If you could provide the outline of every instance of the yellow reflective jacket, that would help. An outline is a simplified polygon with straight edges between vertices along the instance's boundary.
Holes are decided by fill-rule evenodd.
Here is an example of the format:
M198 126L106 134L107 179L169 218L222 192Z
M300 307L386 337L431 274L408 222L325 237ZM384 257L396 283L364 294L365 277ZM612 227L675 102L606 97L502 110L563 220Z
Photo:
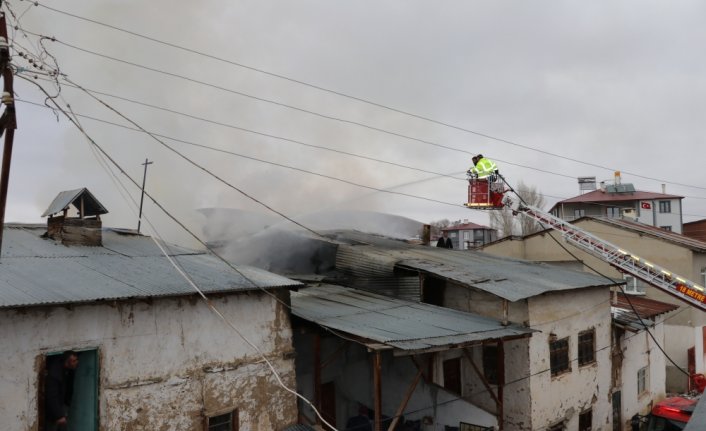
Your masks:
M477 174L478 178L485 178L489 176L494 173L497 169L496 164L490 160L486 158L481 158L476 164L475 166L470 169L471 172Z

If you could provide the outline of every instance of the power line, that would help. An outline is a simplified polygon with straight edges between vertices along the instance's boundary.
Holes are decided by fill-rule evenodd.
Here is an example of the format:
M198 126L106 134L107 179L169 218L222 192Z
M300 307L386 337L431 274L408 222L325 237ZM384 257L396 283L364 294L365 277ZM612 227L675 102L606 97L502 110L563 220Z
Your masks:
M184 270L174 261L166 250L153 238L155 243L172 265L204 301L209 309L213 312L242 339L257 352L266 363L282 388L308 404L322 421L333 430L337 429L327 422L312 403L302 395L287 386L282 380L278 372L259 347L253 343L247 338L217 308ZM246 280L250 284L266 293L287 306L283 301L253 281L228 261L208 247L204 242L153 198L149 193L143 190L144 194L150 198L155 205L193 237L208 249L211 253ZM138 188L138 183L100 146L89 136L76 120L75 120L64 110L56 102L41 86L35 83L54 105L60 111L72 122L94 147L99 150L100 154L107 159ZM159 234L147 217L145 217L154 232ZM27 78L21 77L30 82Z
M456 207L463 207L463 204L457 204L427 197L384 189L362 184L336 177L308 170L247 155L192 142L185 140L164 135L149 131L145 131L135 128L83 114L75 113L76 116L105 124L144 134L148 134L172 141L208 150L222 153L258 162L292 170L336 181L377 192L393 194L426 201ZM28 101L23 99L16 99L20 102L44 108L48 108L40 103ZM449 174L438 174L442 176L454 178Z
M295 110L329 120L344 123L395 136L448 150L472 155L476 153L391 131L359 122L317 112L269 99L253 95L174 73L111 56L62 41L54 37L49 37L23 29L27 33L55 42L79 51L153 72L162 74L205 86L289 109ZM440 125L511 145L581 164L615 172L616 169L535 148L518 143L429 118L360 99L364 102L416 118L432 122ZM706 190L706 187L685 184L638 174L623 170L621 171L626 174L645 179L686 187ZM535 167L523 166L538 171L547 172ZM515 164L495 158L496 160L513 165ZM570 178L575 178L568 175L561 175Z
M410 112L364 98L355 96L287 76L207 53L153 37L96 20L47 6L35 1L36 5L51 11L127 34L186 52L259 73L335 95L408 116L461 131L526 149L561 158L578 163L612 171L617 169L595 164L527 146L511 141L468 129L428 117ZM621 171L627 174L646 179L665 182L666 181L625 171ZM706 190L706 187L702 187L670 182L672 184Z

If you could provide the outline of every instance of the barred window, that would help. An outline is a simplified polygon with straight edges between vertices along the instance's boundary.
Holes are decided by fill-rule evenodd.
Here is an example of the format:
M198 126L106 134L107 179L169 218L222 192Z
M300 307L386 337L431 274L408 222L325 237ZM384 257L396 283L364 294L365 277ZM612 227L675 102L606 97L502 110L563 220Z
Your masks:
M637 375L637 391L638 395L645 393L647 389L648 377L648 367L644 367L639 369Z
M569 351L569 337L559 339L550 339L550 361L551 375L554 376L570 370Z
M580 332L578 336L578 362L580 366L589 364L595 362L595 330L593 329Z

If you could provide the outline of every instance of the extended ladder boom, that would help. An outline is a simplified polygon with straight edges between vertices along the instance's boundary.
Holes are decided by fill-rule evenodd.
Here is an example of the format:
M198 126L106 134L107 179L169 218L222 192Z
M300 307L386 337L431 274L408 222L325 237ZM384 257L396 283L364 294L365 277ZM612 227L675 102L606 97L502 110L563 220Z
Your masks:
M561 232L566 240L583 250L603 260L619 270L642 280L706 312L706 294L703 287L681 276L640 258L628 251L624 250L540 209L524 204L513 204L513 201L506 196L504 203L514 211L522 213L538 222Z

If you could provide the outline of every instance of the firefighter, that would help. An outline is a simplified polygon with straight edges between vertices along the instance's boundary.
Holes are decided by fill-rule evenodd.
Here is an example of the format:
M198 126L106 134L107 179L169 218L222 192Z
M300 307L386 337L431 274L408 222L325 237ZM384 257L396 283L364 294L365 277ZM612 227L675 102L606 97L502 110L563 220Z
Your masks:
M496 164L490 160L485 158L482 154L478 154L472 158L473 165L467 172L471 177L475 177L479 179L486 179L490 182L494 182L497 177L496 175L498 171Z

